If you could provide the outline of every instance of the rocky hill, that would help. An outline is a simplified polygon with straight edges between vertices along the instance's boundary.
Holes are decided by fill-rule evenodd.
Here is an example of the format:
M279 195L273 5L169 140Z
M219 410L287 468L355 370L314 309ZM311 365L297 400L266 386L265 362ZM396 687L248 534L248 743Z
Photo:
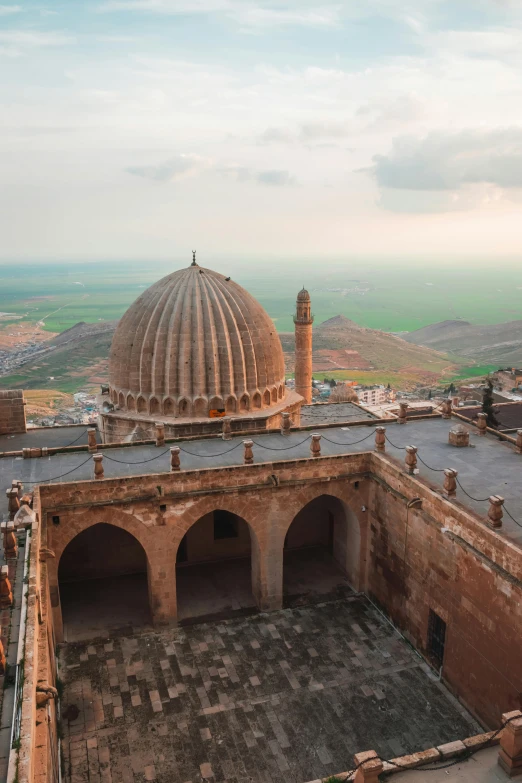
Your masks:
M404 336L404 340L410 343L456 354L467 359L471 359L480 364L497 364L501 366L520 366L522 362L522 320L492 325L474 325L465 321L450 320L434 324L412 332Z

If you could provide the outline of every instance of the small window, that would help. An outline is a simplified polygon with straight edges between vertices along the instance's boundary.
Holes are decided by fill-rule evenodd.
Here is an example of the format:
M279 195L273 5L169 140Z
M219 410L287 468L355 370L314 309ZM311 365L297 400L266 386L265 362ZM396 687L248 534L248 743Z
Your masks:
M446 630L446 622L431 609L429 610L428 633L427 648L428 654L433 664L440 669L443 664Z
M161 504L160 507L160 511L162 512L166 512L167 510L167 505L165 504Z
M52 521L53 525L59 525L60 523L60 517L57 515L53 516L52 517Z
M233 538L238 538L238 528L236 516L226 511L216 510L218 511L214 511L214 540Z

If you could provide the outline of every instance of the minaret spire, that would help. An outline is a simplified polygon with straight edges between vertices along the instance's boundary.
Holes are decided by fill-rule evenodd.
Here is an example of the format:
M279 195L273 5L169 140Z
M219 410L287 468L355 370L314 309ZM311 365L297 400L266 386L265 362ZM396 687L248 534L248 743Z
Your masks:
M304 398L306 404L310 404L312 400L312 331L313 317L311 313L311 302L309 293L304 287L298 294L296 305L296 313L294 317L295 331L295 391Z
M191 266L197 266L196 259L196 252L194 249L192 252L193 258Z

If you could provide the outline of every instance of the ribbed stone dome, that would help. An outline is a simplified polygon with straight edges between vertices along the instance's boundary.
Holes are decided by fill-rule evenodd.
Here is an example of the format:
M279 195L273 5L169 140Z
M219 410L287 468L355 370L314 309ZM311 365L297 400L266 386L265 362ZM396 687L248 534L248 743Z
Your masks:
M311 301L310 295L308 291L303 287L299 292L297 296L297 301L300 302L307 302Z
M274 324L259 303L241 286L220 274L194 264L164 278L145 291L130 307L119 322L112 343L109 364L109 380L112 400L120 409L155 415L176 416L207 416L210 408L225 409L229 413L244 412L268 407L285 398L285 377L283 351Z

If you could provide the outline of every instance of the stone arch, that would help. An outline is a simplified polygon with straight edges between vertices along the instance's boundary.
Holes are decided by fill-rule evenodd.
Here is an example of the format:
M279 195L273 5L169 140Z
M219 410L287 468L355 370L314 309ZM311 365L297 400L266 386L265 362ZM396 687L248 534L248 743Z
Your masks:
M235 396L231 395L227 398L225 407L226 413L236 413L237 411L237 400Z
M262 405L261 395L258 391L253 395L252 402L252 407L255 409L261 409Z
M241 397L239 403L239 408L240 412L245 412L249 411L250 407L250 400L249 395L245 393Z
M125 406L125 398L123 392L120 392L118 398L118 404L121 409L123 409Z
M271 400L272 404L277 402L277 389L276 387L272 387L271 392Z
M191 408L190 401L186 398L180 398L178 405L178 415L181 417L185 416L189 416L191 412Z
M160 402L156 397L151 397L149 403L149 410L150 414L157 414L161 413L161 409Z
M196 398L193 404L193 411L195 416L199 417L208 416L208 406L206 398L199 397L201 398Z
M263 395L263 404L267 407L269 407L271 403L271 399L270 390L266 389Z
M117 404L118 400L118 393L116 389L113 389L111 392L111 398L113 403L116 404Z
M141 394L137 399L137 412L140 413L146 413L147 411L147 403L145 399Z
M164 400L163 409L164 415L171 416L175 416L175 401L169 397Z
M284 391L285 389L284 384L280 384L278 388L278 399L283 399L284 397Z
M219 396L215 396L210 399L209 406L209 410L222 410L225 408L223 398Z
M132 411L136 410L135 409L135 400L132 394L128 393L126 403L127 410Z

